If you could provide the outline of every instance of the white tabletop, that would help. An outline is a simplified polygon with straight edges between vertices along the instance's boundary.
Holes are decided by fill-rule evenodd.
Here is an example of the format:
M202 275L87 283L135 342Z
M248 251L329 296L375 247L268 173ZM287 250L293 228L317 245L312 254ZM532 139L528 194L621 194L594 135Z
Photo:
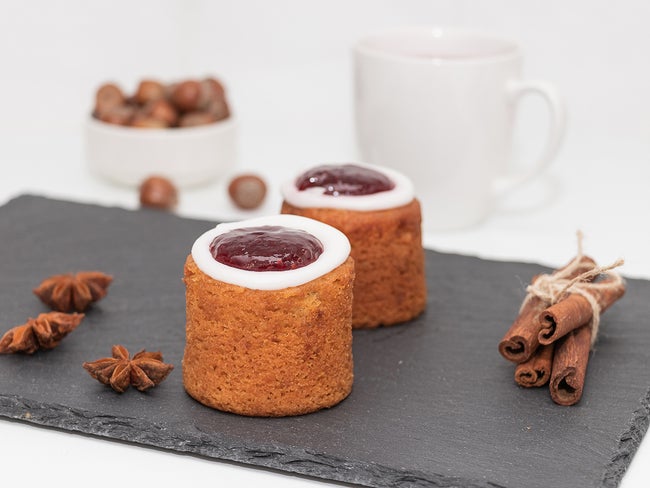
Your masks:
M536 62L532 70L558 80L564 86L571 115L566 142L557 160L542 178L504 199L488 219L471 229L425 234L426 247L501 260L520 260L552 265L564 264L575 254L577 229L585 233L584 250L603 264L624 257L623 275L650 279L650 136L648 70L637 70L635 56L650 36L635 23L647 9L641 1L624 13L636 29L612 26L619 35L597 37L598 27L586 26L597 51L611 55L609 42L617 42L622 54L612 62L612 69L600 74L600 54L589 51L573 71L581 45L560 42L541 46L553 8L520 10L507 21L478 4L473 15L454 10L458 2L442 2L449 12L427 10L430 2L410 2L411 8L433 22L436 11L446 23L463 21L477 24L480 17L493 29L498 28L523 39ZM88 58L84 40L92 37L92 25L81 1L64 16L76 29L67 32L74 41L59 35L46 19L57 14L50 2L42 2L38 29L51 33L47 42L15 52L18 43L30 43L31 30L14 42L0 44L12 48L0 53L12 70L1 77L12 97L6 97L0 117L0 204L24 192L71 200L137 209L138 199L135 189L114 186L90 174L83 159L82 123L96 83L112 76L101 69L103 59ZM254 170L266 177L272 189L265 206L254 214L277 212L280 200L277 187L286 174L322 161L349 161L357 158L351 112L350 73L346 47L359 31L397 23L412 23L418 19L383 2L375 21L368 21L361 6L351 12L362 26L355 30L343 21L333 49L308 60L313 43L304 48L287 35L279 47L297 51L290 59L278 55L281 67L263 72L225 56L223 64L229 70L230 96L241 123L240 162L232 171ZM114 484L113 471L119 469L118 483L181 486L199 480L224 486L324 486L328 483L289 475L61 432L3 420L0 424L0 455L3 484L27 479L47 481L60 475L71 487ZM216 220L249 216L235 211L226 199L223 181L182 192L178 214ZM646 436L622 482L622 488L644 488L650 478L650 441ZM54 117L40 102L27 112L21 109L42 86L28 56L39 56L55 83L43 89L60 116ZM517 159L530 159L541 142L543 125L532 122L519 135ZM110 69L124 68L130 81L162 64L148 63L145 54L131 62L118 63L114 52L108 61ZM86 61L89 74L66 92L58 70L61 63L80 64ZM10 16L0 14L4 35L15 24L24 28L33 12L14 8ZM595 20L591 3L579 2L564 18L582 19L583 12L591 12L591 21L609 25L609 14ZM311 25L323 39L331 40L331 30L315 26L338 17L334 13L314 12ZM200 74L213 67L206 51L196 54L190 67ZM569 23L558 22L554 27L566 39L573 39ZM108 43L95 40L93 57L108 52ZM124 16L126 40L137 26L130 16ZM254 55L259 44L238 45L241 54ZM187 67L179 62L174 70L159 70L162 76L175 75ZM78 53L79 57L58 59L59 48ZM520 2L498 1L499 8L519 8ZM263 21L253 22L261 36L269 33ZM197 33L190 42L205 42L205 24L203 34ZM242 20L245 14L228 12L230 20ZM347 11L349 3L336 4L339 12ZM306 32L295 27L292 35L307 36ZM131 2L122 2L120 9L135 8ZM61 111L67 102L73 108L68 112ZM260 56L254 62L272 64ZM189 4L168 0L165 5ZM546 68L559 65L552 75ZM165 42L162 33L155 42ZM371 2L359 2L368 9ZM145 6L137 11L144 17ZM144 52L154 52L148 44Z

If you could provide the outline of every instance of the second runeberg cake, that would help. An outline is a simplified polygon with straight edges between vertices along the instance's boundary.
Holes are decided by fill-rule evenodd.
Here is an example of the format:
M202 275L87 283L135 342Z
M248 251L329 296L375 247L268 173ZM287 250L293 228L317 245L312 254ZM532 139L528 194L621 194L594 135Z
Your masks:
M352 249L351 254L355 261L355 279L352 323L354 328L371 328L391 325L413 319L425 310L426 304L426 287L424 267L424 253L421 240L421 207L414 195L413 183L405 176L391 169L359 163L349 164L328 164L312 168L282 186L282 213L304 216L321 221L339 229L349 238Z
M303 414L336 405L350 393L353 379L351 314L354 267L348 239L338 229L311 219L290 215L278 215L219 225L200 236L195 242L185 264L184 279L186 286L186 344L183 361L183 380L186 391L195 399L208 406L221 410L249 416L282 416Z

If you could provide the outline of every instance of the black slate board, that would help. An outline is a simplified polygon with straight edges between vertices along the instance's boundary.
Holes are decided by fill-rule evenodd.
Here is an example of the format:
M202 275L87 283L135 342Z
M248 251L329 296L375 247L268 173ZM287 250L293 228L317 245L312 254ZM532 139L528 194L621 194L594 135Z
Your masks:
M211 410L193 401L183 391L180 367L184 342L184 289L181 279L183 262L195 238L213 223L189 220L154 211L129 211L23 196L0 208L0 332L46 310L30 291L47 275L83 269L99 269L116 276L108 296L89 311L83 324L55 350L24 356L0 356L0 416L173 450L369 486L556 487L617 486L647 428L650 399L650 331L648 315L649 281L629 280L629 293L604 316L598 348L591 358L584 396L579 406L566 408L553 404L546 389L524 390L513 384L513 367L498 356L496 345L513 318L522 298L523 284L544 268L530 264L493 262L470 257L427 252L428 310L421 318L404 326L354 333L355 384L351 396L335 408L300 417L275 419L247 418ZM80 363L107 355L115 342L132 349L162 350L166 360L178 366L161 386L144 394L131 389L121 396L90 378Z

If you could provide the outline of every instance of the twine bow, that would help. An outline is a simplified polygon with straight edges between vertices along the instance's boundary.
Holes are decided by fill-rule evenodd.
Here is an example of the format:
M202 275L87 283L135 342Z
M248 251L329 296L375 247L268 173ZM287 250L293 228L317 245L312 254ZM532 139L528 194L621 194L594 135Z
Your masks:
M586 299L592 308L592 318L590 324L592 330L591 339L592 346L596 341L599 329L601 308L596 298L602 291L608 291L621 286L623 279L619 274L611 270L624 264L624 259L619 259L607 266L595 266L571 279L569 278L581 264L581 259L584 255L582 247L582 233L578 232L577 236L578 242L578 250L577 255L565 269L549 274L539 275L533 284L526 286L527 295L522 305L522 310L532 297L537 297L544 302L547 308L561 300L568 294L572 293L580 295ZM592 280L600 275L606 276L601 280L596 282Z

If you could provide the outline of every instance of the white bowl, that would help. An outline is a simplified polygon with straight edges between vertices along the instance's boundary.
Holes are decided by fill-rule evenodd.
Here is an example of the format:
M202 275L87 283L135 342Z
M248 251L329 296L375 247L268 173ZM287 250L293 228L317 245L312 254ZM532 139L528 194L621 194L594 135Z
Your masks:
M188 186L206 183L222 176L236 164L237 152L237 121L231 116L225 120L202 126L182 128L155 129L127 127L105 123L91 117L86 121L85 142L85 158L91 170L97 174L115 182L135 187L150 175L159 175L167 177L179 186Z

